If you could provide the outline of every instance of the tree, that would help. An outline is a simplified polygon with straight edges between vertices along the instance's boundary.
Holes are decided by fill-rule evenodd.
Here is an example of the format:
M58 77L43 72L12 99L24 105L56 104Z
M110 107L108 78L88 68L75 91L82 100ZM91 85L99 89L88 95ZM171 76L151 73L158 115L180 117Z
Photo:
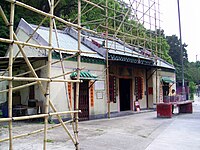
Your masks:
M176 74L177 80L181 80L182 78L182 60L183 58L184 70L184 76L186 80L190 79L190 75L187 70L188 70L188 56L186 48L188 46L184 43L183 45L182 43L183 56L182 58L181 51L181 47L180 49L181 43L179 38L175 35L171 35L173 36L166 36L167 42L170 46L169 54L171 57L174 63L174 65L176 69Z
M156 40L160 41L162 46L157 49L158 52L162 53L161 57L165 60L172 64L173 64L171 57L168 54L169 50L169 46L162 32L163 30L159 31L160 32L158 35L158 31L152 31L146 29L143 24L138 22L138 20L134 18L129 18L132 13L128 5L119 1L108 0L108 7L112 9L108 9L108 27L115 30L109 30L109 34L114 34L116 29L120 25L122 21L124 22L123 26L118 31L124 32L128 34L132 33L132 35L136 36L141 38L137 38L135 45L143 47L154 50L154 54L158 55L155 48L159 46L154 43L158 42ZM86 26L86 27L99 32L105 32L106 29L101 26L105 26L105 10L102 10L91 5L86 3L87 2L82 1L82 14L81 18L82 26ZM54 11L55 15L64 19L72 22L77 23L78 4L78 0L60 0ZM28 23L33 24L39 24L44 18L44 16L38 14L25 8L16 5L15 14L14 31L16 29L21 18L24 18ZM43 11L48 12L50 11L49 4L47 0L39 0L35 1L27 0L18 0L31 6ZM0 25L2 25L0 29L0 33L1 37L6 38L10 37L8 36L9 30L4 24L0 16ZM9 16L10 10L10 6L8 2L4 2L0 1L0 4L5 12L7 16ZM0 50L0 56L3 56L7 50L8 46L4 44L0 43L1 52ZM57 21L56 23L58 29L62 29L66 27L66 25ZM105 1L99 0L91 0L98 5L99 3L105 6ZM125 37L125 41L130 44L133 40L133 37ZM43 24L43 26L49 26L49 19L45 19L47 20ZM150 33L153 35L150 40L143 40L147 37L150 37ZM124 37L124 34L118 32L118 36ZM115 14L116 17L115 23L112 19ZM95 20L97 20L96 23L91 22ZM157 33L158 37L154 37ZM57 1L55 0L55 4Z
M175 35L171 35L173 36L166 36L167 41L170 46L169 54L172 58L174 62L181 65L182 60L180 46L181 42L180 44L180 39L177 39L179 38ZM188 62L188 57L186 47L188 46L184 43L183 45L182 43L183 56L183 60L186 62Z

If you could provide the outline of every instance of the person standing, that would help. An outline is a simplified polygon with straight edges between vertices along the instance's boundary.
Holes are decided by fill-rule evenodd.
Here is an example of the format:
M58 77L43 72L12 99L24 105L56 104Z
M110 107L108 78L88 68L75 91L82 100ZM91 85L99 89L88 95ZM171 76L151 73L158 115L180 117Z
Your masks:
M171 101L172 99L174 103L175 99L176 93L174 89L173 88L170 94L169 92L170 100ZM174 104L172 104L172 114L174 114Z
M169 96L176 96L176 93L174 89L173 88L171 93L169 93Z

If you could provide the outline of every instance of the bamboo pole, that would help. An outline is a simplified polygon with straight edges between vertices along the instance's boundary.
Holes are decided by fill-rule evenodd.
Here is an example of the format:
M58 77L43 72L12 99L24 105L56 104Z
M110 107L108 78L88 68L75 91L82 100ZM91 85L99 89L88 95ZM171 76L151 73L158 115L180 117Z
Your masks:
M61 52L59 52L60 60L60 62L62 70L62 74L64 81L66 78L65 74L66 75L70 73L65 73L65 67L63 61L63 57ZM68 110L72 111L70 110L72 110L69 99L68 90L67 83L66 82L64 83L66 95L67 98ZM57 30L56 23L54 19L53 22L55 30L56 36L57 46L60 47L59 42ZM59 76L55 76L54 78L60 77L60 74ZM71 118L73 118L73 114L71 114ZM74 130L74 126L72 123L73 128Z
M146 47L146 40L143 41L144 47L145 49ZM145 9L144 6L145 5L143 5L142 9L143 7L142 11L143 9L143 15L144 13ZM143 27L144 25L144 19L145 17L143 16ZM144 34L144 39L146 39L146 34ZM144 0L142 1L143 3L144 4ZM147 80L147 82L148 82L148 81ZM147 95L147 97L148 97L148 96Z
M19 46L20 51L26 63L34 77L38 78L38 77L30 62L21 46ZM74 144L76 143L74 139L71 135L68 129L59 115L56 115L59 121L62 125L62 126L70 138ZM38 84L41 89L41 91L45 97L46 93L46 92L41 82L42 81L38 81ZM50 100L50 106L55 113L56 111L56 109L52 102ZM16 38L17 40L17 37Z
M9 30L9 34L10 40L13 40L13 36L14 30L13 32L14 21L14 17L15 5L16 4L12 3L10 5L10 19ZM8 115L11 119L12 115L12 92L13 92L12 88L13 84L12 81L13 80L9 81L9 85L8 102ZM10 43L9 52L9 77L12 77L13 71L12 73L13 65L12 67L13 61L13 43ZM13 143L12 125L12 121L13 120L9 121L9 149L12 150L13 150L13 146L12 141Z
M110 96L109 92L110 94L109 89L109 63L108 59L109 55L108 57L109 53L109 49L106 49L106 80L107 90L106 89L107 96L107 102L108 106L107 104L108 109L107 107L108 111L108 118L110 118ZM108 0L106 0L106 44L105 42L107 48L108 46Z
M61 60L53 62L52 62L51 66L52 65L59 63L61 61L63 61L74 57L78 55L77 54L73 54L75 55L72 55L68 57L64 58ZM16 77L23 76L27 74L31 73L31 71L29 71L16 75L14 76ZM44 65L40 67L33 69L36 71L40 70L48 66L46 65L48 64Z
M32 71L32 72L34 75L34 76L38 77L37 76L34 71L30 64L29 60L25 57L25 59L29 67ZM51 107L53 107L53 110L56 111L51 102L50 103ZM42 86L40 81L39 83L38 81L38 84ZM63 123L64 122L60 121L61 122L62 125ZM62 119L58 117L59 119L60 120ZM23 51L22 50L22 52L23 52ZM43 91L44 91L44 90L43 89ZM73 139L72 140L73 142Z
M19 135L15 136L13 136L13 139L18 139L19 138L28 136L36 134L44 131L44 127L43 129L36 130L32 132ZM54 125L50 127L48 127L48 130L53 129L57 127L61 126L61 123ZM8 138L3 138L5 139L0 139L0 143L3 142L7 141L10 139ZM70 123L74 121L73 120L69 120L64 122L66 125L66 123Z
M9 23L7 18L1 6L0 7L0 14L2 17L7 27L8 25L9 27ZM39 25L30 36L26 41L26 43L30 40L38 29L43 23L46 19L48 17L45 17ZM18 51L13 60L13 63L15 61L20 52L21 51ZM7 73L8 68L4 71L5 72L1 74L2 76L5 75L6 71ZM12 34L14 34L14 39L17 39L15 37L16 37L15 33ZM22 49L24 47L23 45Z
M80 15L83 15L87 13L95 8L95 6L92 7L85 12ZM96 4L98 5L104 1L102 0L101 0ZM78 19L78 15L74 20L73 23ZM88 4L88 3L87 2L87 4Z
M64 72L63 74L51 77L51 79L60 78L58 77L63 77L64 79L65 80L66 80L66 75L70 74L76 71L72 71L70 72ZM81 68L81 70L82 70L82 69ZM65 83L66 83L67 82L65 82Z
M16 121L25 120L38 118L42 118L51 116L56 115L68 114L73 113L78 113L82 112L79 110L77 111L69 111L57 112L44 114L40 114L28 116L13 117L9 118L11 117L7 118L0 118L0 122L2 122L13 121L11 120Z
M114 37L119 33L119 29L120 30L122 25L125 25L123 24L124 22L126 17L130 11L129 8L126 13L123 18L123 19L118 27L118 28L115 32ZM111 47L113 43L112 41L111 45ZM107 14L107 16L108 16L108 15ZM107 27L108 27L108 26L107 25ZM124 32L124 31L123 30L123 32ZM124 43L125 43L125 42L124 41Z
M145 56L141 54L135 53L137 52L133 53L134 51L133 49L132 52L126 51L121 49L117 49L108 47L104 47L109 50L113 50L119 52L123 52L124 53L133 55L134 58L135 54L138 58L142 57L145 58Z
M137 39L139 37L126 33L121 32L123 31L118 31L118 33L131 37L134 39ZM109 27L108 27L101 25L99 26L101 27L106 29L106 28L112 31L116 31L115 30Z
M83 1L90 4L91 5L92 5L102 10L104 10L104 8L100 7L100 6L90 1L86 0L81 0Z
M159 0L158 1L158 5L157 3L158 7L158 14L159 28L159 37L161 37L161 30L160 17L160 4ZM159 47L159 51L158 51L160 55L160 57L162 57L161 53L162 43L161 45L162 41L162 38L158 38L160 39L158 43Z
M68 91L68 87L66 82L64 83L65 89L67 100L68 108L71 112L72 110L72 104L70 104L69 96ZM59 52L60 60L61 65L63 74L63 79L66 79L65 68L63 61L63 58L61 52ZM55 20L54 21L54 25L55 29L56 33L55 31L56 35L57 45L59 48L59 43L57 31ZM74 134L75 140L77 143L77 138L79 137L76 136L75 129L75 125L73 121L72 123L72 127ZM74 119L74 114L72 113L70 114L72 119Z
M70 72L64 72L64 74L59 75L51 77L51 79L57 78L65 76L74 72L75 72L77 71L72 71ZM84 67L79 70L82 70L86 67ZM64 80L68 80L66 78L66 76ZM82 82L81 80L80 82Z
M119 38L123 38L124 37L126 39L134 39L133 36L135 35L130 34L128 35L127 33L125 37L121 35L116 35L116 38L118 38L118 39L112 38L114 37L108 37L109 40L119 42L122 40ZM155 41L149 39L145 37L146 38L139 38L142 40L146 41L150 41L152 43L156 44L156 42L153 42ZM125 42L128 44L130 45L128 46L137 46L137 45L129 43L130 42ZM102 38L100 33L98 34L99 38ZM116 30L109 28L110 29L114 31ZM138 47L143 48L142 46L138 46ZM111 34L107 34L111 36L113 35ZM159 44L158 41L157 44ZM86 35L85 37L87 37ZM136 37L135 39L137 39Z
M93 21L88 21L81 24L84 25L89 25L90 23L90 25L94 24L98 24L102 23L105 19L100 19Z
M68 129L64 123L62 119L59 115L56 115L59 121L66 132L72 141L74 145L75 143L76 145L76 140L73 138ZM54 112L58 112L57 111L52 102L50 100L49 102L51 107Z
M27 74L31 73L31 71L27 71L22 73L21 73L14 76L14 77L18 77L23 76ZM37 68L35 68L35 71L37 71L47 67L47 63L46 65L41 66Z
M79 80L70 80L56 79L41 78L31 77L14 77L0 76L0 79L12 81L39 81L54 82L74 82L72 83L77 82L82 82Z
M63 57L60 51L59 53L61 66L63 75L62 74L64 81L66 78L66 76L64 76L70 73L68 73L66 74L65 71L65 67L63 61ZM68 108L69 111L72 111L72 105L70 103L68 91L68 87L66 82L64 83L67 100ZM57 46L59 47L59 43L57 29L56 24L54 19L53 21L56 35ZM75 126L73 121L72 124L72 128L74 133L75 139L75 141L77 141L75 133ZM74 113L70 113L72 119L74 119ZM58 75L57 77L59 77Z
M108 35L108 34L107 33L107 35ZM38 83L39 85L39 82Z
M81 67L81 54L80 56L81 48L80 50L81 42L81 29L78 29L78 50L80 51L78 56L77 57L77 80L80 80L80 72L79 68ZM75 132L74 130L75 135L75 139L76 141L75 146L76 150L79 150L78 132L78 126L79 118L78 113L75 113ZM80 88L79 90L80 84L78 83L76 83L76 88L75 103L75 110L78 110L79 108L79 94L80 90L79 92ZM78 26L81 26L81 0L78 0Z
M55 50L67 52L80 52L77 50L73 50L61 48L54 47L50 46L46 46L34 44L24 42L20 41L6 39L4 38L0 38L0 42L8 43L11 44L11 43L21 45L24 47L25 46L30 46L36 48L42 49ZM81 51L81 53L94 54L96 54L96 52Z
M45 109L45 114L48 114L49 110L49 106L50 92L50 82L47 82L46 89L46 93L45 98L46 96ZM48 120L48 116L45 116L44 119L44 137L43 150L46 150L47 148L47 136ZM47 78L51 79L51 68L52 56L52 52L50 49L48 52L47 72ZM50 21L49 25L50 23L49 34L49 45L51 48L52 44L52 40L53 24L53 18L50 18ZM49 8L50 6L50 13L53 17L54 11L54 0L51 0L50 4Z
M16 91L21 89L24 88L37 84L37 82L33 82L31 83L19 86L12 88L13 91ZM10 91L7 89L5 90L0 91L0 93L4 93Z
M74 52L78 52L78 50L69 50L62 48L57 49L57 48L50 47L44 46L44 47L40 45L32 44L28 43L28 42L33 36L39 28L44 22L47 18L46 16L34 31L29 37L26 41L27 42L22 42L17 40L17 38L15 37L17 37L15 33L14 32L14 37L17 41L14 41L15 44L21 44L23 49L24 46L31 46L37 48L52 49L62 51ZM4 21L7 26L9 25L9 23L3 10L0 5L0 13ZM7 39L0 38L0 42L2 39L2 42L9 43L13 43L13 41L10 41ZM84 52L84 51L81 53L96 54L96 52ZM16 58L16 56L20 53L16 53L18 54L16 55L14 61ZM58 3L57 1L57 3L56 6Z
M97 33L93 31L85 28L83 28L80 26L76 24L74 24L63 19L51 14L47 13L35 8L30 6L18 1L14 0L6 0L6 1L14 3L17 5L25 8L32 11L44 16L51 17L49 18L54 18L59 21L69 26L75 27L75 28L84 30L85 31L96 34Z
M109 5L100 5L103 7L109 10L112 10L113 12L114 9L110 7L107 6ZM121 11L117 10L114 10L118 13L120 13L125 15L125 13Z
M48 17L45 17L34 31L29 37L26 41L27 44L28 42L33 36L39 28L44 22L47 18ZM0 7L0 14L2 17L7 27L8 25L9 27L9 23L5 14L1 6ZM21 51L18 51L13 60L13 63L15 61L20 52ZM2 76L7 72L8 68L4 71L5 72L0 75ZM57 6L60 0L58 0L56 4L55 3L55 8ZM16 36L14 32L15 37L14 35L14 39L16 39L15 36ZM22 49L24 47L23 45Z
M115 37L117 35L121 27L124 22L126 17L130 11L129 8L126 13L123 18L123 19L120 24L114 35Z
M149 23L150 27L149 25L150 31L152 30L151 26L152 28L151 21L151 11L149 11ZM152 32L150 32L149 38L151 41L152 37ZM148 0L148 6L150 6L150 0ZM150 42L150 49L152 49L152 44ZM151 52L152 54L152 51Z
M37 45L23 42L19 41L10 40L2 38L0 38L0 42L12 43L16 44L25 45L37 48L46 48L50 50L55 49L59 50L58 49L60 50L58 51L63 51L74 52L78 52L78 50L69 50L61 48L56 48L45 46ZM94 54L96 54L96 52L91 52L81 51L81 53ZM138 37L132 36L135 37L136 39L147 40L149 39L140 38L137 38ZM152 39L151 43L155 43L155 44L158 42L153 42L153 41ZM133 35L127 34L124 35L129 35L130 37ZM108 28L108 29L113 30L115 29ZM120 30L119 32L121 32ZM126 38L128 38L127 36ZM150 39L151 41L151 38Z

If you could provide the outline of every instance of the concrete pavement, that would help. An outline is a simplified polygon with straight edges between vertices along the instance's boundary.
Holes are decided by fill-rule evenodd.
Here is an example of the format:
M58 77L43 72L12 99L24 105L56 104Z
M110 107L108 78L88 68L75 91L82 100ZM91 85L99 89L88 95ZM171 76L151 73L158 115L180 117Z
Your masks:
M103 119L86 121L79 124L79 135L80 149L83 150L143 150L163 150L167 149L170 150L185 150L183 149L200 150L200 98L195 97L195 102L193 103L194 109L194 114L188 114L176 115L172 118L156 118L156 112L150 112L142 113L119 117L108 119ZM47 150L73 150L74 146L73 144L66 134L62 127L61 127L48 131L48 139ZM14 150L41 150L43 142L43 133L39 134L14 140L13 144ZM19 122L14 124L13 130L13 134L16 135L23 133L27 133L34 130L43 128L44 124L34 123L29 123ZM0 133L0 139L8 136L8 129L2 125ZM8 150L8 142L0 143L0 150Z
M195 101L193 104L193 110L194 110L193 114L186 114L178 115L174 121L164 130L160 134L159 136L155 138L155 140L145 149L148 150L161 150L159 149L166 150L189 150L187 149L194 150L199 150L200 148L200 98L196 97L195 96Z

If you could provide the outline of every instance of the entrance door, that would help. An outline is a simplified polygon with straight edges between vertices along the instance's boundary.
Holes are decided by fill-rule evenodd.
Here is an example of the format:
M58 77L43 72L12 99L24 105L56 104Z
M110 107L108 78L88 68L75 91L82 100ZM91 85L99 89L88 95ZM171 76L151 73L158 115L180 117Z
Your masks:
M120 92L119 90L120 94L120 111L130 110L130 88L131 80L129 79L119 79L119 88Z
M79 117L80 121L87 120L89 120L89 92L88 85L89 85L88 81L83 81L85 82L80 83L79 94L79 110L81 110L81 113L79 113ZM76 94L76 89L75 92Z
M164 83L163 88L163 96L168 96L169 92L169 84L168 83Z

